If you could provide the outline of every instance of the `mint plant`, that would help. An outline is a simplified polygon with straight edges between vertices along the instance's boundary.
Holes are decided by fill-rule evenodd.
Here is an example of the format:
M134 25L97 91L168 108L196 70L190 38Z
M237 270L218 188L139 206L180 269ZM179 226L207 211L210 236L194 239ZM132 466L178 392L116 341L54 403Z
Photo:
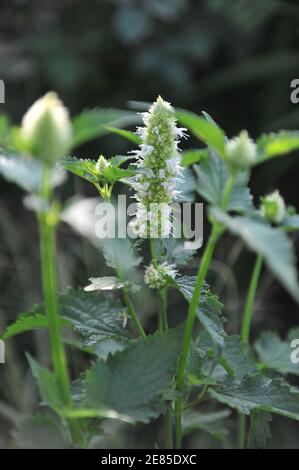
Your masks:
M160 96L141 117L132 111L98 110L86 111L71 121L68 112L55 94L49 93L39 100L27 111L19 128L8 126L2 144L0 171L4 178L17 184L31 195L31 207L36 211L39 226L41 270L44 302L23 313L3 333L0 339L7 341L19 334L41 328L48 328L52 361L51 371L26 354L39 391L44 412L23 419L15 433L16 446L34 447L38 441L54 447L88 447L94 435L99 435L106 420L118 420L130 426L155 420L163 423L157 440L146 444L150 447L179 448L186 446L191 433L202 432L224 441L228 433L227 421L237 419L236 431L230 438L233 447L264 447L270 438L271 413L299 421L299 390L288 383L286 375L299 375L299 367L291 361L290 341L298 336L299 329L292 330L284 341L276 333L265 331L254 345L250 336L254 303L263 267L267 268L298 304L299 290L294 247L289 232L299 230L299 216L294 208L288 206L278 191L261 197L259 206L255 207L249 186L252 167L299 148L299 132L284 131L263 135L254 142L244 130L230 140L217 123L205 112L202 117L185 110L176 110ZM100 201L113 202L115 186L120 183L129 187L136 203L128 229L132 237L106 239L101 250L110 274L86 279L85 288L73 289L63 294L57 293L55 235L57 226L64 217L64 204L55 198L55 187L63 183L65 170L93 185ZM226 231L240 238L246 247L256 255L245 304L240 316L240 331L233 335L226 334L225 307L206 281L216 248ZM196 193L206 202L210 233L198 260L196 250L186 249L183 236L176 238L176 217L173 211L174 203L195 202ZM105 134L113 133L128 140L134 149L126 156L100 156L93 160L71 155L78 145ZM67 359L69 346L90 357L89 365L78 377L71 374ZM180 296L186 305L187 313L183 321L175 324L169 305L174 296ZM155 331L151 334L141 297L153 301ZM205 147L180 151L181 140L187 138L191 132ZM183 274L182 269L191 261L199 267L194 275ZM138 123L136 134L122 127ZM33 436L35 442L29 442L28 433Z

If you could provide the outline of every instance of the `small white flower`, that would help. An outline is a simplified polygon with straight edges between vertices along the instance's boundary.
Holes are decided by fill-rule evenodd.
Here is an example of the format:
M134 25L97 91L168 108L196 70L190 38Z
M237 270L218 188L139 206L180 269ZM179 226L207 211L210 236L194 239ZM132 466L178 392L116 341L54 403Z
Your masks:
M177 271L173 265L172 265L165 262L155 267L152 264L146 268L144 279L146 285L147 285L152 289L160 289L166 286L169 278L175 279L176 275L177 275Z
M261 204L260 211L262 216L270 222L276 224L281 224L286 214L286 206L284 200L280 194L278 190L277 190L266 196L261 199Z

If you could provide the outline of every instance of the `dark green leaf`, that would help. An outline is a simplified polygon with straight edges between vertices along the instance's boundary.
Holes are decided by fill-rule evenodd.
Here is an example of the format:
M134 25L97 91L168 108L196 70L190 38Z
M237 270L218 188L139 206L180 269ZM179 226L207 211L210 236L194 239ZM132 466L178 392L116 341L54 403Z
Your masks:
M83 347L91 348L96 353L98 351L105 352L104 358L111 352L115 352L115 350L122 349L129 341L129 336L127 331L122 325L127 310L118 302L104 295L100 292L93 292L89 293L79 290L77 291L70 291L68 295L59 297L60 314L70 322L76 332L84 339ZM101 344L102 340L105 343Z
M107 126L116 127L125 127L140 122L140 117L133 112L114 109L93 109L84 111L73 119L73 124L74 132L73 143L73 147L80 145L86 142L104 135L108 133Z
M33 375L36 380L42 401L42 403L50 407L58 412L64 406L60 390L54 373L47 369L42 367L27 353L27 358L29 362Z
M216 208L212 208L211 213L214 218L225 225L230 232L241 237L250 249L263 256L268 267L274 275L290 293L298 303L299 301L299 285L297 279L296 263L294 251L292 244L285 233L278 228L272 227L261 218L253 217L233 217Z
M205 432L211 435L216 439L223 442L224 437L229 434L229 429L225 420L231 415L231 411L228 409L223 409L223 410L207 413L197 412L195 411L185 412L182 417L182 422L183 432L185 436L192 432L196 430L200 430Z
M280 379L272 379L264 376L258 373L251 376L247 376L240 380L228 378L223 384L209 390L212 397L244 414L248 415L253 411L265 411L285 416L299 421L299 391Z
M100 361L87 372L85 381L86 389L86 400L89 407L102 409L111 410L128 417L132 420L146 422L159 415L161 411L160 402L162 393L171 385L176 369L181 343L181 330L170 330L167 332L149 337L145 340L139 340L136 344L113 356L109 356L107 362Z
M24 313L19 316L15 322L7 327L5 331L1 337L2 341L22 333L26 332L45 327L48 327L48 320L46 315L38 313ZM61 319L61 326L69 326L69 322Z

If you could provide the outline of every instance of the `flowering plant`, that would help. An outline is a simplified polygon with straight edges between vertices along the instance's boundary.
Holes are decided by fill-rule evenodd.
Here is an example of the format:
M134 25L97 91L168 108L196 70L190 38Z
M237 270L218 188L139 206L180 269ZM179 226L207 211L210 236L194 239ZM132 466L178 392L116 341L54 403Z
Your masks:
M187 446L192 433L207 433L231 446L263 447L270 436L271 415L277 414L299 421L299 390L290 386L285 377L289 374L299 375L298 363L289 344L299 331L293 329L285 340L270 332L265 332L255 343L251 343L250 331L256 294L263 268L270 271L294 299L299 303L299 288L291 232L299 229L299 217L294 209L287 205L278 191L262 197L260 207L255 207L248 184L252 167L299 148L299 133L283 131L262 136L254 142L245 130L231 140L207 113L202 116L183 110L176 110L159 96L142 116L143 125L134 133L122 128L128 124L135 124L140 118L132 112L113 110L86 111L71 121L67 110L55 94L50 93L36 102L25 115L19 129L12 128L0 158L0 173L31 194L31 207L36 211L39 225L42 287L44 302L16 319L3 333L1 339L6 341L15 336L34 329L47 328L50 336L51 368L44 368L30 354L26 354L44 406L54 412L24 417L15 434L17 446L30 427L41 436L51 430L56 432L55 443L65 447L88 447L96 432L107 446L106 436L100 431L110 419L131 424L163 421L163 430L153 444L168 448ZM130 188L137 203L129 226L135 238L108 239L101 247L107 266L113 275L92 278L84 290L76 289L64 294L57 294L55 233L60 220L67 221L66 210L55 198L55 186L63 182L62 168L80 177L96 187L100 197L107 203L112 200L115 186L119 181ZM245 246L256 256L244 306L240 306L240 329L229 336L223 318L230 315L207 282L216 247L226 231L240 238ZM207 217L210 223L210 234L198 259L196 250L186 250L183 238L175 238L173 203L195 201L197 193L207 204ZM70 157L69 153L80 144L110 131L127 139L137 148L125 156L99 157L95 160ZM70 344L92 359L78 377L70 373L68 349ZM204 144L203 148L182 151L179 147L190 132ZM170 301L182 297L182 318L174 318ZM237 432L228 440L228 422L236 421ZM196 275L182 274L190 262L198 269ZM35 446L27 440L25 446Z

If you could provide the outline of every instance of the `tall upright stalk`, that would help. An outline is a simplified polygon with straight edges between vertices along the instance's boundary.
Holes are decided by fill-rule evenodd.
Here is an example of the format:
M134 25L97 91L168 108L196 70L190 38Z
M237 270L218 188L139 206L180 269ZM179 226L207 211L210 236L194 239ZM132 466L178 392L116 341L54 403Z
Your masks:
M258 284L261 272L263 261L262 255L258 255L255 262L248 291L247 296L244 314L242 323L241 332L241 339L244 343L249 344L251 322L254 303ZM245 444L246 418L244 414L239 414L238 418L238 422L237 443L238 448L243 449Z
M55 238L55 229L56 221L52 220L51 214L48 209L52 202L52 189L50 183L50 170L46 166L43 171L40 195L43 203L46 207L40 211L39 216L40 247L41 261L41 271L43 292L48 320L52 361L54 371L63 401L67 407L71 404L71 399L70 384L67 366L66 356L64 346L61 338L60 323L57 298L56 261ZM80 433L76 422L72 421L71 428L73 436L77 442L80 438Z
M209 268L217 242L222 232L222 226L217 222L213 222L212 229L208 242L205 248L201 262L198 271L191 301L189 305L188 313L184 332L181 356L180 359L176 385L179 395L176 401L175 406L176 430L176 448L181 448L182 440L182 431L181 418L183 410L184 401L183 394L185 370L189 352L192 336L193 328L201 290ZM234 184L235 176L234 172L230 172L223 195L221 203L222 208L226 208L229 202Z

